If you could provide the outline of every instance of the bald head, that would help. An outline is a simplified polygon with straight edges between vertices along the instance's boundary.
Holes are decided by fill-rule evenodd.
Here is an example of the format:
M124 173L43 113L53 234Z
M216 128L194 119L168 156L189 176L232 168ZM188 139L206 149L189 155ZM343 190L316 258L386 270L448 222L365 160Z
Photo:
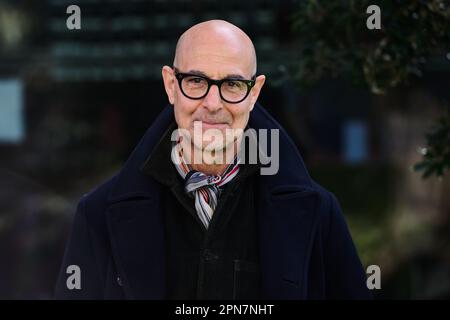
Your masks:
M257 65L255 49L253 43L246 33L239 28L232 24L223 20L211 20L194 25L181 35L177 43L174 61L174 66L181 67L179 66L187 65L192 58L198 59L200 55L205 59L213 59L224 58L234 59L241 63L243 68L247 69L250 74L255 75Z

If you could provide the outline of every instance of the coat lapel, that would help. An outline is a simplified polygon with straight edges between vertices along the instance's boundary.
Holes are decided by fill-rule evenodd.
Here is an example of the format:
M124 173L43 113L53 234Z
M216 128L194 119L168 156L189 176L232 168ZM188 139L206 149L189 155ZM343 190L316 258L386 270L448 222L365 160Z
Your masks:
M291 190L284 190L282 194L275 190L269 192L266 197L259 197L258 203L260 203L258 211L259 218L260 254L262 281L262 297L266 299L306 299L308 265L311 249L311 245L317 217L314 213L317 205L317 195L315 191L305 188L292 189L290 185Z
M110 234L113 257L117 267L126 296L131 299L164 299L165 295L165 252L164 231L161 212L159 205L152 199L135 200L124 201L114 204L108 208L107 214L108 230Z
M318 220L317 210L318 202L318 194L312 186L312 182L297 148L282 127L262 108L257 108L256 112L252 112L249 124L253 129L269 129L267 133L272 134L274 130L278 130L278 159L273 158L273 152L266 152L266 154L271 153L272 161L279 161L278 172L274 175L259 175L256 184L258 191L256 201L259 225L262 292L262 297L266 299L306 299L308 268L314 234ZM271 150L271 140L269 136L267 150Z

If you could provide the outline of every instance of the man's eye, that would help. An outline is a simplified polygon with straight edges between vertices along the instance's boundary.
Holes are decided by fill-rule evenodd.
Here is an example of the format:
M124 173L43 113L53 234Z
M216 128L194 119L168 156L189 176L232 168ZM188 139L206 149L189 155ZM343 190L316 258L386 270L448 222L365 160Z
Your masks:
M190 83L198 84L203 82L203 79L201 78L189 78L188 81Z
M228 88L233 89L241 89L243 85L242 82L238 81L227 81L226 84Z

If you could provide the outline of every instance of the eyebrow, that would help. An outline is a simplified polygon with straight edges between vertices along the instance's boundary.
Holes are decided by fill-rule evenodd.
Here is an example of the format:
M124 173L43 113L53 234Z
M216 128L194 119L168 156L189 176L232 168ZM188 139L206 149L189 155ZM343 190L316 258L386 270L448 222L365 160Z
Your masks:
M245 80L245 77L241 76L243 75L235 74L229 74L225 76L224 79L236 79ZM203 72L198 70L191 70L186 73L188 73L205 77L210 78L210 77Z

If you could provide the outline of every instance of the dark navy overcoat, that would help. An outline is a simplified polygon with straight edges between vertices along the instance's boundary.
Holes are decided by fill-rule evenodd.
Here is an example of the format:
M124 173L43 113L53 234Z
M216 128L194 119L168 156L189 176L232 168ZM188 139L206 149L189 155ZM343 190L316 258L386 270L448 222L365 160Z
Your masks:
M298 150L288 135L260 104L256 104L250 115L249 126L255 129L280 129L279 170L276 175L258 175L255 187L255 206L258 218L261 273L261 294L264 299L364 299L372 297L366 286L366 275L359 258L338 202L334 195L319 185L310 178ZM141 167L169 125L174 120L173 107L168 105L149 128L120 171L109 180L83 196L78 205L67 244L54 296L58 299L164 299L166 295L165 237L163 225L162 186L150 177L141 172ZM66 282L73 283L73 269L66 269L72 265L78 266L80 271L80 289L68 287Z

